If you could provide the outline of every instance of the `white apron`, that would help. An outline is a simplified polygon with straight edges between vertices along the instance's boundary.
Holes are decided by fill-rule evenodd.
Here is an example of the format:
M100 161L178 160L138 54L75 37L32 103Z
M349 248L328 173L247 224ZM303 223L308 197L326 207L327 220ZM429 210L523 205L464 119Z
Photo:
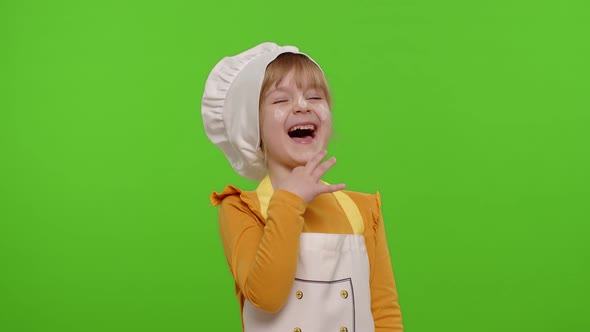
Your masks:
M369 279L369 264L363 235L364 225L358 208L348 196L341 192L335 192L334 195L344 210L350 222L355 234L344 234L302 233L300 237L300 245L296 275L288 300L282 309L276 313L269 313L254 307L247 299L244 304L243 319L245 332L327 332L331 331L350 332L374 332L374 322L371 310ZM269 179L265 178L260 184L257 191L262 213L265 219L269 201L273 191Z

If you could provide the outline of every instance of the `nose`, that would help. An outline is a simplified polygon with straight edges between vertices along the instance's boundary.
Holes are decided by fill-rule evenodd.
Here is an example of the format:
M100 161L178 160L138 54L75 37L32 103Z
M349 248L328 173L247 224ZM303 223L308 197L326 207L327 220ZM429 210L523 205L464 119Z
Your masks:
M299 98L294 106L293 111L295 113L306 113L311 111L307 102L305 98L301 97L302 98Z

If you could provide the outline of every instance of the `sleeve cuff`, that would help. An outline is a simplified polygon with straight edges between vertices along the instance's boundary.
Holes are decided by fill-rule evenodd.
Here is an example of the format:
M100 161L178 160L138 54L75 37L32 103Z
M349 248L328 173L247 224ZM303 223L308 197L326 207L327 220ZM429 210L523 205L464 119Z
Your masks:
M288 191L284 190L278 190L274 192L268 207L279 205L282 209L291 210L299 215L303 215L308 205L306 201L297 195Z

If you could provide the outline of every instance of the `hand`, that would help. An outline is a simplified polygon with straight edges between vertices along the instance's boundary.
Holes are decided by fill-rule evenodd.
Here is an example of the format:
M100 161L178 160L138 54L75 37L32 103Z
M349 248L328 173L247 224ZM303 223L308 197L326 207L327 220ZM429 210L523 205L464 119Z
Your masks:
M322 163L322 159L327 155L327 150L322 150L310 159L305 166L301 166L294 168L290 175L281 180L279 183L275 183L274 188L276 190L282 189L297 195L309 203L318 195L324 193L329 193L344 189L346 184L327 185L320 181L322 177L336 162L336 158L332 157Z

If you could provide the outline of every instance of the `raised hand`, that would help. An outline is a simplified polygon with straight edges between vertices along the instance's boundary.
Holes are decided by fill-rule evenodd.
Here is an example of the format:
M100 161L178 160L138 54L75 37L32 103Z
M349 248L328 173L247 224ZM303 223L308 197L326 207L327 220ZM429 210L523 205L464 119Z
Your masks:
M321 180L322 176L336 163L336 159L332 157L322 162L328 151L322 150L310 159L305 166L300 166L293 169L290 175L282 179L273 185L275 191L280 189L288 191L297 195L309 203L312 200L319 194L334 192L345 188L345 184L326 185Z

